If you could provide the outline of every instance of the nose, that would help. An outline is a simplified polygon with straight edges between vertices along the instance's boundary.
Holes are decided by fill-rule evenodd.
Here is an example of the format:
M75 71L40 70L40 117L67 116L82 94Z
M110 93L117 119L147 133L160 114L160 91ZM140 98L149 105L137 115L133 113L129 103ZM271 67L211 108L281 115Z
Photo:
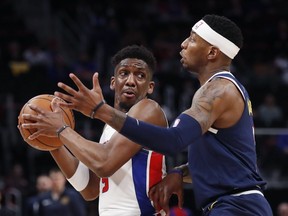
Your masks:
M181 44L181 48L184 49L187 45L187 37Z
M126 81L126 85L133 86L135 86L135 78L133 74L132 73L128 75L130 76L128 76Z

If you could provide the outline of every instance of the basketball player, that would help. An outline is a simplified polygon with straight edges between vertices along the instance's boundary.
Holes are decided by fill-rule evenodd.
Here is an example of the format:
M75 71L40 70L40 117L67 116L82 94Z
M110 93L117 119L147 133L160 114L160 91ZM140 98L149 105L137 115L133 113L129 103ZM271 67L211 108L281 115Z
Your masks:
M161 154L153 152L129 140L115 131L115 130L106 124L100 140L100 144L87 140L70 128L64 128L57 130L63 126L63 118L55 99L52 104L55 109L54 112L45 112L34 107L35 111L39 112L42 117L38 116L22 116L26 119L35 119L36 123L21 126L26 127L38 127L38 131L29 138L37 137L40 133L49 136L55 136L55 131L58 130L58 134L65 145L75 156L74 158L64 146L51 152L53 157L68 179L71 184L88 200L93 200L99 195L99 212L101 216L126 215L152 215L156 212L148 196L148 192L149 188L161 180L165 173L165 157ZM132 116L156 125L164 127L169 126L163 111L157 103L149 99L142 101L147 95L152 94L154 87L154 83L152 79L156 64L153 54L144 47L134 45L126 47L118 52L112 59L113 66L115 66L114 75L111 79L110 88L115 91L114 107L125 114L127 113ZM72 90L75 97L76 95L85 101L77 101L77 110L81 111L86 108L81 105L88 103L94 103L93 98L89 98L90 90L80 84L78 91ZM94 111L87 115L93 119ZM140 103L142 104L136 107L132 105Z
M182 42L180 55L183 67L196 74L201 86L194 95L191 107L178 116L170 128L157 127L126 115L103 102L103 95L97 77L97 72L93 77L94 88L89 92L89 98L93 98L93 103L86 103L83 110L84 114L89 115L94 107L99 105L97 112L93 113L93 117L102 120L130 139L146 147L168 155L173 155L182 151L188 147L188 164L190 173L192 177L196 205L199 209L203 209L202 215L218 215L233 216L237 215L264 216L273 215L270 206L263 194L263 190L266 184L258 173L254 134L251 102L245 89L230 71L231 62L242 46L243 40L241 31L237 25L227 18L215 15L206 15L192 27L189 37ZM59 87L65 90L69 94L54 93L64 99L70 103L61 105L78 109L74 101L79 99L67 84L59 83ZM74 74L69 75L76 84L81 85ZM134 106L139 108L143 102L151 103L145 99ZM68 130L59 137L65 136L71 130Z

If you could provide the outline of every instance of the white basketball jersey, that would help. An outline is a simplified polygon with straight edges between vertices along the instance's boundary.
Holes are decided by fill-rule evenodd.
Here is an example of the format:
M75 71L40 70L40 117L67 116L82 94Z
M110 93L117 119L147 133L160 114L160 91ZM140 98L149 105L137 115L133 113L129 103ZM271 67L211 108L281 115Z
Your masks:
M126 163L109 178L101 178L100 183L99 206L99 212L101 216L134 216L145 215L150 216L154 214L155 210L148 197L149 188L161 180L166 173L165 158L163 155L146 149L142 149L131 159ZM111 138L115 131L114 129L107 125L106 125L100 139L100 143L104 143Z

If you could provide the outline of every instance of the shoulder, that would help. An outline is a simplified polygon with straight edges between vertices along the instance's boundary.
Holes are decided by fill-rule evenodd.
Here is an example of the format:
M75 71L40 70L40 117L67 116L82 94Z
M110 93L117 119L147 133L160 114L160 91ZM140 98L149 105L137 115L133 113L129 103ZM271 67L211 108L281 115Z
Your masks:
M149 109L161 109L160 105L154 100L146 98L144 99L143 99L137 103L131 108L135 109L139 109L137 108L142 109L142 108Z
M154 100L145 98L146 99L143 99L137 103L129 110L128 115L137 119L156 124L156 125L167 126L167 121L166 116L160 105L155 101Z
M213 99L224 99L226 100L231 97L239 96L239 91L237 87L236 87L234 83L227 79L217 77L205 84L199 89L198 94L205 97Z

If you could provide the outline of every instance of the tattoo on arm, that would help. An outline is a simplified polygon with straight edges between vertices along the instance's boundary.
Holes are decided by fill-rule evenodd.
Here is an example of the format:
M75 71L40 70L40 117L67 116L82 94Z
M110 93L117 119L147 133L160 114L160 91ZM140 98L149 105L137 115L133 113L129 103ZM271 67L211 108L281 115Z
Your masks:
M118 131L120 131L123 126L126 119L126 114L122 112L115 109L113 109L112 112L110 120L107 123L113 127Z
M192 107L193 116L195 116L197 120L200 124L203 131L204 131L208 130L213 123L212 117L213 107L215 101L220 99L223 98L223 94L225 90L225 86L224 86L220 83L222 79L216 79L205 85L199 89L195 96L193 100Z

